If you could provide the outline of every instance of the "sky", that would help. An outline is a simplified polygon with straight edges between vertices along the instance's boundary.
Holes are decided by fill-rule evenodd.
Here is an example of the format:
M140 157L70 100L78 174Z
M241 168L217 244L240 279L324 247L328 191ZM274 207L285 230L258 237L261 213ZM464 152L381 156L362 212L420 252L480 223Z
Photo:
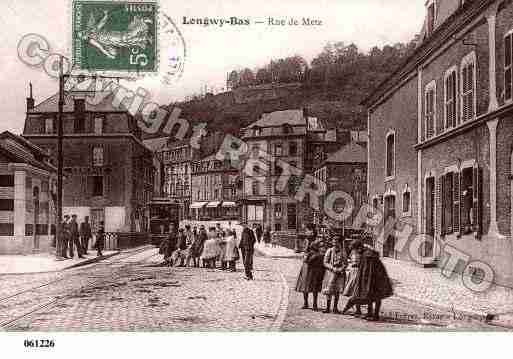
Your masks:
M219 89L225 85L226 75L231 70L245 67L254 68L267 64L270 60L298 54L309 61L320 52L326 43L339 41L354 43L365 52L372 47L410 41L420 30L424 16L424 0L257 0L194 0L180 1L160 0L160 10L173 20L183 36L187 52L183 74L180 78L168 85L162 84L159 76L131 82L126 85L133 88L140 86L149 91L149 99L161 104L182 100L185 96L200 92L206 86ZM25 34L33 33L41 35L48 40L52 52L69 56L70 28L70 0L2 0L0 6L0 82L4 89L0 95L1 131L9 130L19 134L23 130L29 81L33 83L36 105L58 91L58 84L56 80L48 76L41 67L32 68L21 62L17 55L18 44ZM232 16L251 19L252 24L248 26L207 26L183 24L183 18L224 18ZM266 24L255 25L254 21L267 21L269 17L284 19L294 18L301 21L304 16L322 21L321 26L270 26Z

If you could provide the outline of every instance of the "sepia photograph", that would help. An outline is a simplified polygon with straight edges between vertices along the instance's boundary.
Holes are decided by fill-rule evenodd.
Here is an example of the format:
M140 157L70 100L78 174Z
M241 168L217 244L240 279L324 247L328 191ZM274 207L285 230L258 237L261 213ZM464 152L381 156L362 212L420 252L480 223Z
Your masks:
M124 350L113 354L132 356L143 335L151 346L180 344L183 355L218 352L225 356L253 348L267 351L266 341L289 343L298 353L276 348L275 356L302 356L300 341L324 348L331 341L360 339L359 350L371 340L378 351L393 342L374 335L401 335L394 339L427 348L434 335L485 334L501 335L513 330L513 4L512 0L243 0L188 1L158 0L3 0L0 6L0 82L3 86L0 104L0 339L20 352L57 353L59 349L80 347L85 338L98 341L91 353L100 353L106 333ZM226 344L214 338L200 337L206 333L226 336ZM235 345L235 333L245 333L244 341ZM259 337L264 332L276 333L277 337ZM418 343L406 339L414 332Z

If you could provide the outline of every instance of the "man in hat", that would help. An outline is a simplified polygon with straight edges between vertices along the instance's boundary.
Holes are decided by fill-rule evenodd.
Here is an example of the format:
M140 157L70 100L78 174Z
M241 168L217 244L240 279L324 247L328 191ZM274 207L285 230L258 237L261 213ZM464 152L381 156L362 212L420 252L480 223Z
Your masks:
M74 256L74 246L75 246L77 250L77 254L79 258L83 258L81 245L79 239L79 231L78 224L76 220L77 219L77 215L73 213L71 221L69 224L70 232L70 236L69 249L70 257L73 258Z
M253 280L253 276L252 272L253 268L253 263L254 247L256 240L254 233L248 226L247 223L244 222L242 223L243 229L241 236L239 247L241 251L243 263L244 264L246 279L249 280Z
M85 216L84 223L83 221L80 225L80 231L81 243L83 251L83 253L87 255L88 254L89 242L92 237L92 233L91 228L89 221L89 216Z

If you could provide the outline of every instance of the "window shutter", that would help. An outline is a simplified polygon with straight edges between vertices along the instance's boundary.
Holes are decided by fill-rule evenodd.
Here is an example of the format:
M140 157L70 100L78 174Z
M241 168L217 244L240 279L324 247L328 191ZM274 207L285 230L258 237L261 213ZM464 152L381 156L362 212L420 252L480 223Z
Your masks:
M437 234L444 235L443 212L443 198L444 187L443 182L444 176L440 176L437 181L435 178L436 188L435 205L436 209L435 232Z
M453 230L457 236L460 236L460 230L461 232L460 223L460 172L454 172L453 175Z
M512 45L513 33L505 37L505 43L504 47L505 51L505 70L504 74L505 78L504 84L505 86L504 92L505 100L510 100L512 97Z
M452 220L453 202L453 173L451 172L444 176L444 206L444 225L445 231L443 233L448 234L453 232Z
M472 213L474 232L477 239L481 239L482 229L482 169L476 164L473 169L473 183L472 187L473 193L473 204Z

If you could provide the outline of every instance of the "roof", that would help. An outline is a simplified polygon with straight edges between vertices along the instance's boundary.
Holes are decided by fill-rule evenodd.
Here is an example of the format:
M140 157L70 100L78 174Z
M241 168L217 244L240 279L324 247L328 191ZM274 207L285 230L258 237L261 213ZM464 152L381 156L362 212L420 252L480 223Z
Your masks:
M42 149L23 138L7 131L0 134L0 152L3 154L15 163L25 163L50 172L56 172L56 168L45 160L48 158L48 154Z
M93 112L126 112L131 98L127 96L118 108L113 105L115 101L115 93L111 91L96 92L93 98L102 101L96 105L89 103L93 101L85 101L85 110ZM33 109L28 111L30 113L39 113L58 112L58 101L59 99L58 92L35 106ZM72 96L74 95L69 93L65 96L65 100L63 108L63 112L74 112L74 101L75 97L80 98L84 98L84 95L76 96Z
M280 126L286 124L293 126L306 126L307 124L305 119L303 115L303 110L296 109L290 110L278 111L270 113L264 113L260 119L247 127L263 127Z
M377 86L371 94L359 104L368 107L372 107L379 102L381 97L383 96L410 73L417 70L418 66L423 63L424 59L432 50L440 47L447 41L454 37L454 33L461 31L470 18L474 18L483 14L485 9L496 0L484 0L466 1L463 5L459 6L459 2L455 0L443 0L437 2L438 6L437 13L437 19L435 23L435 30L431 35L427 36L426 31L426 23L424 23L417 48L399 65L395 71Z
M150 150L153 152L157 152L161 150L166 146L169 139L168 137L158 137L160 138L155 138L143 140L143 144Z
M355 143L349 143L337 151L328 156L324 163L367 163L367 152L366 148L362 147L362 146Z

